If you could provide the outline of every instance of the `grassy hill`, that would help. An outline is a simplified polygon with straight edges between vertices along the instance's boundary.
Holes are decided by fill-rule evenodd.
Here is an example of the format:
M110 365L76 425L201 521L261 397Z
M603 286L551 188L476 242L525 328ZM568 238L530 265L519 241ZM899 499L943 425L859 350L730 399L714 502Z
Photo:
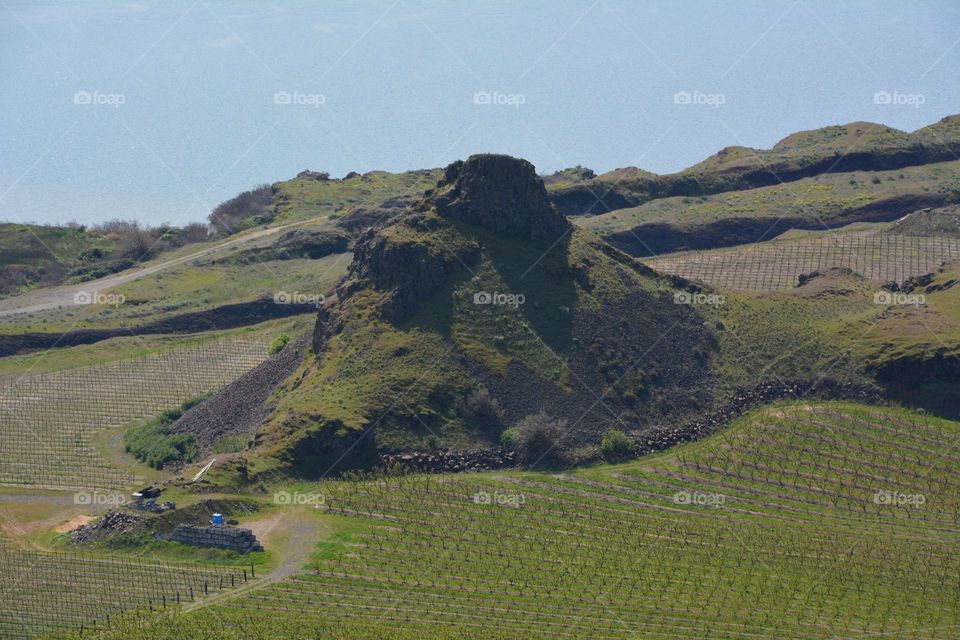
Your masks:
M419 199L423 192L434 186L443 173L438 169L427 169L397 173L373 171L362 175L354 173L342 179L332 179L315 172L304 172L293 179L276 183L274 203L278 222L290 222L303 219L323 217L341 226L357 228L369 226L391 209L396 209Z
M960 198L960 160L887 171L832 173L767 187L696 197L674 197L655 200L642 205L595 216L578 218L576 222L633 255L646 256L688 249L701 249L756 242L771 239L790 229L827 229L865 221L892 221L919 209L954 203Z
M955 261L927 276L910 281L896 292L879 288L879 284L847 270L829 270L801 286L779 291L724 291L724 304L703 309L704 314L721 323L724 329L717 333L719 356L712 361L721 393L767 380L815 379L825 376L845 382L881 384L891 395L910 405L923 407L951 417L960 412L960 364L955 355L960 347L960 307L956 293L960 275L960 262ZM894 304L878 303L877 295L891 296Z
M873 171L890 170L957 159L960 148L960 116L954 115L927 127L908 133L875 123L859 122L796 133L780 141L770 151L743 147L728 147L700 163L677 173L659 176L633 167L615 170L595 177L584 176L557 184L551 191L551 198L563 213L572 215L605 213L617 209L640 205L650 200L678 196L694 197L779 184L831 172Z
M445 448L497 447L501 431L542 408L570 424L569 446L592 445L607 428L625 421L648 425L667 411L691 412L711 401L707 364L710 336L692 307L674 304L672 283L612 249L586 231L572 228L547 202L544 188L528 163L503 156L476 156L447 168L445 182L410 212L360 240L346 279L337 286L337 303L322 309L314 335L313 354L276 394L276 410L259 437L260 452L286 460L304 473L323 473L344 451L367 463L374 451ZM474 393L490 394L497 406L480 417L465 408ZM678 355L676 344L687 347Z
M891 233L909 236L927 237L932 236L941 236L953 238L960 238L960 206L950 205L945 207L919 210L893 223L890 228Z
M0 335L11 336L34 333L55 333L74 330L131 328L168 321L182 314L200 314L195 331L206 329L201 315L229 305L268 301L272 304L276 294L283 292L308 296L322 296L331 294L335 282L345 273L350 257L347 253L337 253L318 259L303 258L256 261L191 261L98 293L114 297L98 299L96 303L0 317Z

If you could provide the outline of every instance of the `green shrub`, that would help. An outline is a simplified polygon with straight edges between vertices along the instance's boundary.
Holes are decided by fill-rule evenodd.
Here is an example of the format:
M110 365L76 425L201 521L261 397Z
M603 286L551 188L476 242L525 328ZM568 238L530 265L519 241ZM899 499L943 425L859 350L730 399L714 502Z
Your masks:
M159 416L128 429L124 434L125 451L155 469L161 469L168 463L181 461L188 462L192 461L198 450L194 434L178 433L170 433L170 426L188 410L203 401L208 396L200 396L184 403L178 408L165 411Z
M519 430L514 426L503 431L500 435L500 443L505 449L510 450L515 449L519 441Z
M634 452L634 443L624 432L615 429L611 429L602 436L600 443L600 448L601 456L608 462L618 462L630 458Z
M272 342L269 348L269 354L272 355L278 353L284 349L290 341L290 336L286 333L280 333Z

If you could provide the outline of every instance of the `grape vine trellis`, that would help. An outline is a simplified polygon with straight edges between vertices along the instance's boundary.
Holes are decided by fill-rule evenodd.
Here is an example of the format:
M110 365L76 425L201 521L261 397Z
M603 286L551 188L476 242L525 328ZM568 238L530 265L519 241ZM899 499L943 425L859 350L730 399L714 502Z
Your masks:
M296 577L247 593L218 609L234 620L291 618L324 626L388 624L457 629L466 637L506 626L516 637L627 638L767 638L806 640L843 637L956 638L960 630L960 479L955 472L960 456L952 447L960 434L959 424L899 410L841 403L784 405L760 411L729 431L679 450L675 456L606 471L552 475L412 476L362 482L329 482L320 487L331 513L367 520L369 533ZM924 495L923 506L876 501L877 491ZM723 496L720 504L677 498L682 495Z
M799 276L817 271L821 273L832 268L847 268L879 283L898 282L932 272L943 263L960 259L960 239L944 237L915 237L873 232L857 232L832 235L820 238L778 240L746 246L705 251L677 253L645 260L648 265L657 270L730 290L782 290L797 286Z
M252 570L239 567L205 568L171 564L154 560L136 560L122 561L74 554L27 551L7 546L0 539L0 638L60 637L61 633L68 630L104 628L117 618L137 612L144 614L195 601L220 591L232 589L252 579Z
M90 367L28 375L6 382L0 389L0 484L35 485L55 487L107 489L128 487L135 478L107 462L92 444L92 437L101 430L126 425L158 414L202 393L216 390L263 361L268 354L262 335L252 334Z

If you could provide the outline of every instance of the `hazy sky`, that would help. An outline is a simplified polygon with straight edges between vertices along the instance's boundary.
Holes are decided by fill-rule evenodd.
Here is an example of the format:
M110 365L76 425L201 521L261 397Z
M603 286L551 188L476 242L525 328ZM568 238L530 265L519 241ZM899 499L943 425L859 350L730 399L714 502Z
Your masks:
M526 157L543 173L582 163L599 172L633 164L659 173L679 170L730 144L767 147L793 131L859 120L876 121L910 131L960 111L960 3L953 0L919 2L775 1L502 1L248 2L208 0L153 0L126 2L0 0L0 219L16 221L96 221L117 217L176 223L203 219L215 204L254 184L289 178L306 168L341 176L349 171L398 170L440 166L475 152L494 151ZM893 94L892 104L876 104L876 92Z

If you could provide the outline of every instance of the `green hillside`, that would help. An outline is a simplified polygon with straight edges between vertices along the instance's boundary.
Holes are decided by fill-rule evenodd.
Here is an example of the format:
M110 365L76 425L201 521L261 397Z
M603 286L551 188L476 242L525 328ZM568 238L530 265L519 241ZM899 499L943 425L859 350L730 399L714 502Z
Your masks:
M738 146L728 147L699 163L675 174L658 175L632 167L619 169L596 176L558 182L551 191L551 198L562 212L570 215L606 213L618 209L640 205L651 200L678 196L695 197L780 184L830 172L875 171L890 170L954 160L960 150L960 116L954 115L909 134L880 124L859 122L795 133L782 140L769 150Z
M603 466L560 475L517 473L400 477L299 487L303 495L323 495L327 536L304 571L287 579L223 599L203 611L130 619L108 631L85 635L106 640L136 635L165 640L196 638L225 639L241 627L246 638L335 638L344 640L385 637L494 638L508 637L699 638L759 638L805 640L859 637L955 638L960 581L956 523L960 507L954 443L960 435L960 423L895 409L841 403L779 404L750 414L712 438L621 466Z
M960 162L952 161L888 171L833 173L771 186L699 197L674 197L655 200L642 205L595 216L578 218L576 223L593 231L616 246L634 255L650 255L688 249L699 249L748 243L771 239L792 228L823 230L862 221L891 221L924 207L937 207L960 200Z

